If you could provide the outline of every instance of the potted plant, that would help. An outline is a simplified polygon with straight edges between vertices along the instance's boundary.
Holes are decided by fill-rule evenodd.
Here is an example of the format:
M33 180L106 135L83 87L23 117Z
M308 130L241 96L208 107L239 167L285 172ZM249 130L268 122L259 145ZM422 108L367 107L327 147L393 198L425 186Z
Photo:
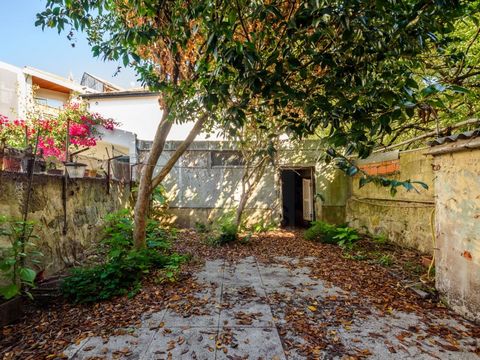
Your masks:
M97 176L97 169L89 169L88 172L87 176L89 177L96 178Z
M47 174L54 175L63 175L63 169L59 169L61 162L54 156L49 156L45 158L46 164L46 168Z
M27 259L29 264L38 263L38 257L43 255L34 249L34 245L31 240L37 238L33 233L34 227L33 222L28 222L9 220L4 217L0 217L0 236L6 236L10 241L10 246L0 249L0 278L3 284L0 288L0 327L17 320L22 314L22 299L21 295L31 296L28 288L33 288L37 272L27 265Z
M22 169L22 153L21 151L17 149L7 148L4 153L3 160L3 171L20 172Z

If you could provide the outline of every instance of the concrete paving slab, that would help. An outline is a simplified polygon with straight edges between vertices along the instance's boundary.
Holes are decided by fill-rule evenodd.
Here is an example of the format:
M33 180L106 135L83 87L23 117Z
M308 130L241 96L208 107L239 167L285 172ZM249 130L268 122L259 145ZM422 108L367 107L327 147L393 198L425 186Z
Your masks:
M196 315L186 316L176 313L172 311L167 311L163 320L166 325L170 327L217 327L219 322L220 308L212 308L209 315Z
M226 344L221 343L217 351L216 360L249 359L253 359L286 360L280 338L277 331L271 328L235 328L225 327L220 330L219 339L225 338L228 340Z
M271 328L276 326L275 325L269 304L253 303L247 304L236 304L233 308L222 310L220 315L219 326L228 326L237 328L260 327L264 328L267 327Z
M155 333L154 331L145 331L127 335L123 335L113 336L107 339L99 337L92 337L88 339L76 349L72 346L65 354L71 359L79 360L95 358L114 359L128 358L129 359L140 359L143 353L150 343Z
M163 310L159 312L148 313L143 316L142 317L142 328L147 328L151 330L154 330L160 326L163 321L166 311L166 309Z
M141 356L141 359L149 360L152 359L161 359L210 360L215 358L217 328L200 328L166 328L157 332L152 339L148 347Z
M309 355L293 347L285 353L277 328L282 328L282 338L291 344L308 345L302 334L289 325L288 304L299 304L301 309L315 301L320 315L322 311L330 311L344 303L326 302L327 297L335 296L339 299L356 296L337 287L331 286L311 276L309 268L303 267L308 259L282 258L279 264L257 264L256 258L251 257L232 263L226 263L222 260L206 261L204 268L196 274L200 289L193 297L189 295L172 304L171 308L143 315L140 328L104 339L97 337L88 338L66 348L65 353L70 359L85 359L95 357L110 359L226 359L230 360L249 359L285 359L294 360L307 359ZM444 339L429 335L426 320L415 315L397 312L387 316L375 311L372 306L372 311L357 313L349 325L341 323L328 327L345 352L340 356L334 344L331 353L328 347L317 353L320 358L340 358L344 355L368 350L368 357L375 359L478 359L472 351L479 346L478 339L460 340L457 345L460 351L450 351ZM445 319L429 318L430 323L441 324L462 331L466 330L454 317ZM316 324L314 313L304 312L311 323Z
M223 280L224 265L225 261L223 260L213 260L205 263L203 270L197 273L196 277L199 282L206 283L211 283L219 286L222 284Z
M241 285L225 284L223 285L222 294L222 303L230 302L231 303L238 302L242 303L261 302L267 302L267 295L263 286L261 282L256 284Z

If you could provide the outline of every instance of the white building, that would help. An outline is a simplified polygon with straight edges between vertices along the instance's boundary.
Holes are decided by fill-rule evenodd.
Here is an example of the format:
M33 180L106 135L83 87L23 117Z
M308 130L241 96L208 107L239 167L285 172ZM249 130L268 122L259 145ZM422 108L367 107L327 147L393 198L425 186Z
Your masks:
M76 93L85 93L93 90L89 89L78 84L71 80L27 66L22 68L17 67L6 63L0 62L0 114L6 116L11 119L25 118L28 112L34 109L46 115L55 115L62 106Z
M158 125L162 116L162 111L158 102L158 93L148 91L142 89L138 90L114 91L107 92L83 94L82 98L89 102L90 111L97 112L103 116L112 118L120 123L119 128L136 134L139 139L149 141L153 140ZM193 126L193 122L181 124L174 124L167 138L168 141L181 141L185 139ZM197 136L196 141L207 140L223 140L214 134L209 135L205 133L202 133Z

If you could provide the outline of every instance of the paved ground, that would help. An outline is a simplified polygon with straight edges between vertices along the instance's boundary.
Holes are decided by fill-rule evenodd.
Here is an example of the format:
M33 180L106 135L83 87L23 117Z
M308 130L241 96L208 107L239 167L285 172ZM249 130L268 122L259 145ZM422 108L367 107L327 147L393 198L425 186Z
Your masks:
M469 339L454 344L459 351L450 351L452 344L428 331L434 323L460 332L465 330L462 324L453 319L424 319L417 315L392 311L386 315L360 299L355 299L355 294L335 287L328 287L320 280L310 275L310 269L303 265L309 259L277 258L278 264L262 265L252 256L231 264L221 260L207 261L202 271L197 274L197 282L203 285L195 294L181 294L175 295L169 308L160 312L144 314L140 328L122 329L118 335L109 338L89 337L67 348L65 354L73 359L108 358L147 359L271 359L359 358L368 357L379 359L477 359L476 354L468 352L478 346L478 339ZM318 330L328 337L328 344L313 346L309 342L315 343ZM356 305L351 308L352 300Z

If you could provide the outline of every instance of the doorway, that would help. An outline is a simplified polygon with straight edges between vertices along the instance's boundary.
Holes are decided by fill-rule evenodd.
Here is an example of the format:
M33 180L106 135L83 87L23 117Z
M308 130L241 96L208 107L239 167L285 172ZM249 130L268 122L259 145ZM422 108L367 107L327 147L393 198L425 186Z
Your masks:
M314 218L314 171L313 167L304 167L302 168L291 168L281 169L282 195L282 226L287 227L308 227Z

